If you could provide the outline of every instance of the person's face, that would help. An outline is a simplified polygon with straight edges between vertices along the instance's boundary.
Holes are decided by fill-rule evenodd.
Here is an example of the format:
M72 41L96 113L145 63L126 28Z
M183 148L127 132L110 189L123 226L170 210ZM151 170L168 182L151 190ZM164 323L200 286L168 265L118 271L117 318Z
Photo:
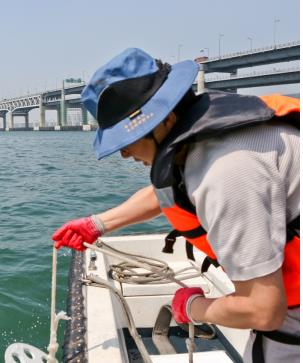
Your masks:
M156 153L157 147L153 139L151 138L142 138L136 142L120 150L121 155L123 158L127 158L132 157L136 161L143 162L143 164L147 166L152 164L153 161Z
M157 146L167 135L176 122L176 118L175 113L171 112L164 121L157 126L153 131L154 138L150 137L146 137L142 138L136 142L120 150L121 156L125 158L133 157L134 160L143 162L143 164L147 166L152 165L154 159L157 151Z

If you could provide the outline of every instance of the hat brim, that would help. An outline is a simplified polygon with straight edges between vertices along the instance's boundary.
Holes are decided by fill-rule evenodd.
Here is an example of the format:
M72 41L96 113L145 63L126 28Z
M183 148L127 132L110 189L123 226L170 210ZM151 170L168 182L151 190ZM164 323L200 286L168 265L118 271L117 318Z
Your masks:
M96 134L94 142L94 148L96 155L99 160L106 156L108 156L135 142L146 135L165 119L168 115L175 107L192 85L198 73L198 63L188 60L173 65L168 77L159 89L140 109L140 113L136 116L131 118L127 117L115 125L105 129L98 128Z

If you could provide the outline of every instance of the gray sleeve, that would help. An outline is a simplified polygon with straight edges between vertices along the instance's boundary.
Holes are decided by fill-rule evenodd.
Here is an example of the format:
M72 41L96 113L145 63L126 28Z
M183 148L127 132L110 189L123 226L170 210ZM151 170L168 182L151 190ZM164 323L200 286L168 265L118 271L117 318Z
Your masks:
M208 232L208 238L217 256L218 260L233 281L247 280L269 274L275 271L282 265L285 240L286 201L285 188L278 170L272 162L269 167L260 155L249 150L238 150L221 156L208 164L200 183L192 192L191 198L196 206L197 214L203 226Z

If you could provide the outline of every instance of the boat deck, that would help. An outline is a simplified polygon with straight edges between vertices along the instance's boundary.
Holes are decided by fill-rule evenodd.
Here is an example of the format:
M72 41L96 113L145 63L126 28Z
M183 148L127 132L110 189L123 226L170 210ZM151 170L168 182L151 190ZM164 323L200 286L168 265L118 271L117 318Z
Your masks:
M228 363L235 362L239 363L243 361L239 355L224 336L220 330L216 328L217 336L213 339L209 340L197 337L194 340L196 348L195 359L197 362L218 363ZM179 327L170 327L168 334L169 340L175 349L177 354L165 355L165 359L159 353L152 340L152 328L138 328L138 331L151 357L153 362L169 362L166 357L171 357L171 362L188 362L188 357L187 348L185 342L188 337L188 333L183 330ZM144 363L139 353L136 345L129 333L128 329L123 329L124 338L125 338L129 362L130 363ZM197 326L202 330L204 326Z
M178 363L189 362L185 340L189 335L172 321L167 335L177 354L160 354L151 337L152 331L160 309L164 305L170 304L174 293L180 287L176 283L139 285L119 282L113 280L108 272L111 265L121 262L114 258L106 256L101 253L97 253L97 258L95 262L96 270L89 270L90 256L91 251L87 250L85 257L85 269L87 275L94 274L105 279L114 287L119 289L125 298L130 308L135 324L150 355L153 363ZM87 354L89 363L144 363L134 341L128 332L126 317L116 297L107 289L94 286L84 286L84 291L86 311L86 326ZM197 349L194 355L194 362L223 363L235 362L240 363L249 331L217 327L217 338L210 340L195 337L195 342ZM186 258L184 244L181 237L177 244L173 255L161 253L164 239L164 235L145 235L139 236L108 237L103 240L114 247L125 252L137 254L160 259L167 262L174 271L189 265ZM214 294L218 294L210 284L200 276L185 281L188 286L200 286L204 289L212 289Z

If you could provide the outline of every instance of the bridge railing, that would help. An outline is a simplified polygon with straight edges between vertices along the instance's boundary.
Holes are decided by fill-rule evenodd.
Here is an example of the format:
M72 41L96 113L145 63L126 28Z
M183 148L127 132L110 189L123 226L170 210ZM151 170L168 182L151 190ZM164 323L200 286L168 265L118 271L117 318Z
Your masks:
M295 66L297 67L291 67L282 69L278 69L274 68L270 70L266 71L254 71L249 73L231 74L230 74L211 76L206 75L205 77L205 81L208 82L215 81L228 80L233 79L246 78L258 76L262 76L274 74L280 74L287 73L296 72L300 71L300 66Z
M0 104L4 102L10 102L17 101L34 97L39 97L48 93L59 92L61 92L62 88L54 88L56 89L44 90L37 91L34 93L29 93L23 96L16 97L4 98L0 99ZM85 82L81 82L81 83L70 85L65 85L65 89L77 88L77 87L81 86L85 86Z
M272 50L281 49L300 45L300 41L293 41L291 42L278 44L259 48L255 48L250 50L237 52L230 53L226 53L220 56L209 57L207 61L203 62L204 63L211 62L211 61L224 59L242 56L257 53L264 52Z

